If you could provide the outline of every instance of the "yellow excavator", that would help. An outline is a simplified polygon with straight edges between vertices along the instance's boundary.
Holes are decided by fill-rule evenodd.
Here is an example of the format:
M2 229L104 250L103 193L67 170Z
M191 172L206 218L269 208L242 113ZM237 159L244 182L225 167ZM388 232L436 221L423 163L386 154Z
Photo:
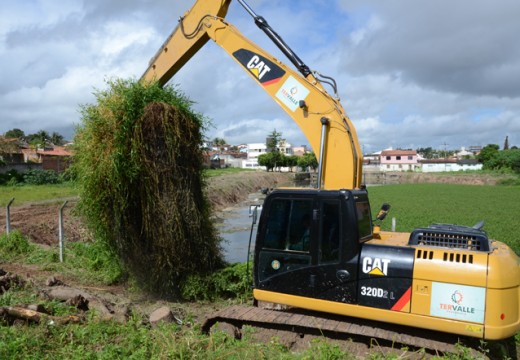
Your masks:
M258 15L242 0L237 0L252 17L255 23L274 43L294 66L294 70L250 41L224 19L231 0L198 0L193 7L180 18L178 25L150 62L141 81L157 81L163 86L210 38L238 63L300 127L319 159L317 188L273 190L264 200L256 238L253 269L255 306L241 306L228 308L209 318L204 325L205 330L217 322L227 322L237 327L247 324L296 331L303 333L317 331L321 334L358 334L416 346L434 348L443 341L431 342L440 334L451 334L444 343L456 343L460 336L494 341L510 338L520 330L520 259L506 244L488 238L481 224L469 227L446 224L435 224L406 233L382 232L378 225L390 208L385 204L373 220L367 190L362 184L362 155L355 129L339 101L334 80L309 69L262 17ZM275 311L266 309L267 305L287 309L298 309L303 311ZM325 89L325 84L333 89L335 96L330 95Z

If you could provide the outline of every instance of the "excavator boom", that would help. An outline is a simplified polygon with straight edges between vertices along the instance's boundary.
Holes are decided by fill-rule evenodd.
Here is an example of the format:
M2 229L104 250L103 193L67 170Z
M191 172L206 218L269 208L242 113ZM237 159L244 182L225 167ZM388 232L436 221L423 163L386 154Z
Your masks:
M321 83L308 68L271 28L263 18L254 14L255 21L282 50L299 70L292 69L242 35L239 30L225 21L222 17L227 11L230 1L217 1L200 0L180 19L179 24L153 59L141 80L148 81L157 80L163 86L210 38L238 63L300 127L320 161L319 188L328 189L353 189L361 187L362 156L355 129L338 99L327 93Z
M151 60L147 69L140 79L147 81L157 80L162 87L208 42L209 38L208 34L204 31L199 31L198 27L203 19L208 16L224 18L226 14L231 0L198 0L194 6L179 19L179 25L176 27Z

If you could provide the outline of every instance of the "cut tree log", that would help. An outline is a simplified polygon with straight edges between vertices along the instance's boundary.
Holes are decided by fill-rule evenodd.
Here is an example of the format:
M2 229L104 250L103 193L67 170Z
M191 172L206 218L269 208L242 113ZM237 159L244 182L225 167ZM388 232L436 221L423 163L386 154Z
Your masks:
M0 314L2 314L5 318L7 314L8 320L14 321L18 319L39 324L45 321L47 324L58 325L62 325L72 323L80 323L82 319L78 316L71 315L67 316L54 316L50 315L40 312L21 307L4 307L0 309Z
M107 305L99 298L79 289L65 286L53 286L42 290L43 295L51 299L74 302L72 299L80 299L82 298L87 301L80 302L82 306L88 306L85 310L92 309L97 310L102 316L110 318L113 316L113 311L107 307Z

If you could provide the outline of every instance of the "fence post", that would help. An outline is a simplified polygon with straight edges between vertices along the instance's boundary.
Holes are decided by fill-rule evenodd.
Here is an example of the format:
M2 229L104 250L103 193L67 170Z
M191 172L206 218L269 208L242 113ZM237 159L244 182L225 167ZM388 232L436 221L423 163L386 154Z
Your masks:
M7 205L6 208L6 234L9 235L10 231L10 207L13 202L16 199L14 198L13 197Z
M59 254L60 262L63 262L63 245L64 241L63 218L63 210L66 205L68 202L68 200L63 203L59 210Z

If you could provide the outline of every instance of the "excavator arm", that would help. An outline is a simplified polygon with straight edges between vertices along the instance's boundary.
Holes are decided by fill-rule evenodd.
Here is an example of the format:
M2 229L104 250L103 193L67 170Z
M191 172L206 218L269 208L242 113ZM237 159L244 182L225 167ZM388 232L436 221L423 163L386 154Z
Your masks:
M300 72L293 70L242 35L240 31L223 19L227 11L230 0L198 0L194 6L179 20L179 24L152 60L142 77L143 81L157 81L163 86L210 38L240 65L300 127L317 156L320 164L318 183L318 188L329 189L353 189L360 188L362 179L362 155L355 129L338 99L328 94L320 81L271 28L263 18L258 16L241 0L238 0L254 18L256 23L279 47Z

